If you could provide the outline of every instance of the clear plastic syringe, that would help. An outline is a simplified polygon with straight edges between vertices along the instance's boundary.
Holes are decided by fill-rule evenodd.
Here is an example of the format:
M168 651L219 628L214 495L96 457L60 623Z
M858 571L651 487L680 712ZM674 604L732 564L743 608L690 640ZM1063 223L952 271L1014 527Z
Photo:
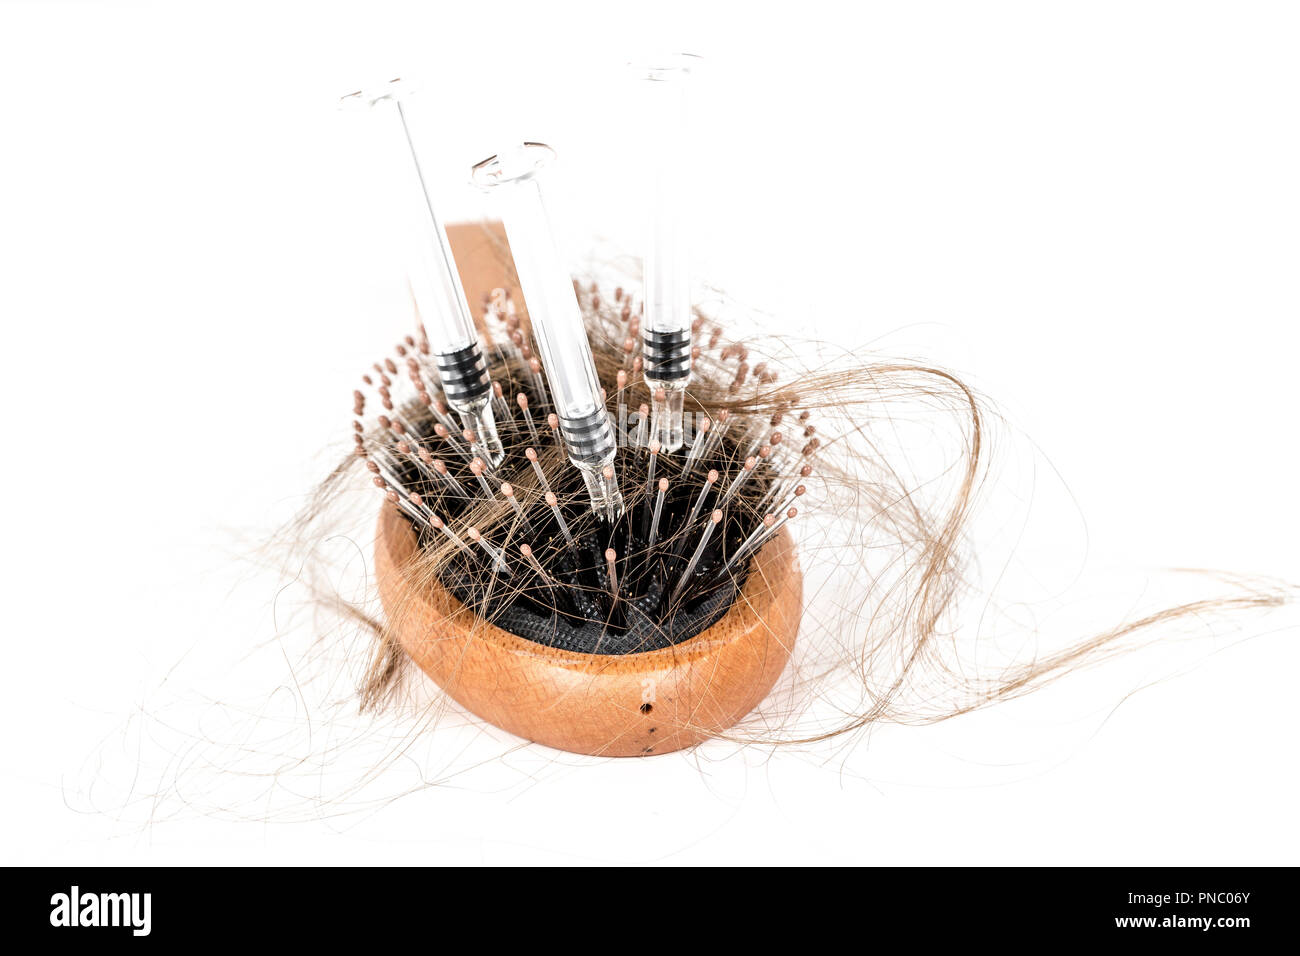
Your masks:
M687 240L683 211L684 166L687 153L685 138L686 88L694 56L680 54L637 69L641 78L644 107L642 137L650 164L649 225L644 255L644 285L645 319L643 326L644 378L653 400L651 433L666 451L675 452L683 445L683 398L691 376L692 329Z
M411 234L408 244L410 285L416 307L423 322L446 401L459 416L465 429L473 431L485 448L492 468L501 464L504 454L492 410L492 383L444 227L437 215L411 134L406 101L412 91L399 79L375 89L359 91L343 98L343 103L372 107L388 141L384 145L393 179L399 187L398 202Z
M539 180L545 167L554 159L554 151L541 143L525 143L475 165L473 182L492 192L498 203L530 320L570 461L582 473L595 515L612 522L625 510L615 470L617 439L605 405L583 319L570 274L559 251Z

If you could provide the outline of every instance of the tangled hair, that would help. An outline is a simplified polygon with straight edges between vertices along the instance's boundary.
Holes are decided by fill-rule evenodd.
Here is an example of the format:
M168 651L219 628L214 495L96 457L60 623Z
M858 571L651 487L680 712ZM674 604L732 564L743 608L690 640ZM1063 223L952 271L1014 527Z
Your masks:
M469 630L489 622L538 643L595 653L625 654L681 642L719 619L743 585L753 551L736 550L771 517L793 531L809 588L793 666L757 711L720 737L747 743L811 743L862 731L877 723L930 723L1023 695L1073 670L1133 649L1181 620L1280 606L1295 596L1289 585L1236 580L1233 593L1172 605L1045 652L995 654L959 613L963 596L976 592L970 525L987 486L991 435L999 420L985 400L953 373L925 364L847 356L809 366L789 341L754 337L732 342L718 318L696 309L694 374L686 394L687 447L652 464L641 411L653 399L638 371L633 297L607 281L574 280L601 382L620 435L618 478L627 513L611 530L586 510L584 486L546 422L545 390L529 357L527 317L514 309L512 266L498 227L452 227L452 244L479 248L478 266L460 264L471 301L483 301L483 329L505 459L496 473L465 470L475 436L466 434L458 450L418 335L408 337L364 375L368 391L355 394L355 451L334 469L283 538L308 553L325 538L349 491L369 479L385 492L375 505L399 509L419 542L407 574L422 587L444 587L461 600ZM371 657L357 692L362 710L379 711L399 700L411 662L398 639L407 607L372 611L372 596L346 601L324 585L317 600L372 635ZM738 482L718 531L682 574L702 526L691 508L710 470ZM691 428L707 431L700 458L690 461ZM461 493L434 469L432 462L452 462ZM542 476L548 476L558 508L548 508ZM519 394L534 396L527 413L514 409ZM652 518L664 530L656 542L646 543ZM602 554L616 555L615 583ZM379 400L386 414L365 417Z

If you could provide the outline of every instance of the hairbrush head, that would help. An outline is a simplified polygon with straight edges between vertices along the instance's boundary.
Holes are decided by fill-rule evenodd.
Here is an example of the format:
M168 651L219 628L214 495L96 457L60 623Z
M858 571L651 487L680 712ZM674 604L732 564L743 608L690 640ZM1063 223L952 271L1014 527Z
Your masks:
M481 434L473 422L456 422L410 346L400 357L407 373L389 384L369 386L392 404L375 432L353 431L367 439L376 464L371 476L398 500L386 509L415 535L414 555L422 555L424 587L442 588L484 622L560 653L592 656L668 653L733 617L735 601L758 551L727 565L756 526L771 529L752 513L759 499L779 490L787 464L777 462L776 441L760 442L775 411L743 412L707 402L693 414L689 446L678 459L652 422L652 405L672 401L674 389L660 381L645 391L637 360L644 345L636 305L625 291L614 310L598 310L585 286L582 295L589 322L609 322L623 334L591 336L602 344L595 396L602 416L607 402L622 405L635 390L636 438L607 459L574 464L574 449L586 438L564 415L563 398L538 379L555 376L544 349L527 356L527 336L504 293L488 297L489 322L505 321L509 330L485 356L490 379L489 401L516 413L496 419L505 455L496 469L483 453ZM622 514L590 513L584 502L619 500ZM734 378L735 368L703 382L719 395ZM539 433L542 420L560 444L561 457ZM683 726L672 738L684 742L699 738ZM445 681L427 658L421 661L437 681ZM756 465L771 460L770 478ZM746 640L760 640L759 633L745 630ZM381 570L383 588L394 572Z

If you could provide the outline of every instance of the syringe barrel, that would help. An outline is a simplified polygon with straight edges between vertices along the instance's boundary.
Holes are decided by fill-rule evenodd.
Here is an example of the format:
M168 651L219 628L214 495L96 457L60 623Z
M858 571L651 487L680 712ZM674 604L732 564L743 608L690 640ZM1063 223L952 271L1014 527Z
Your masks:
M543 168L553 157L553 151L541 144L526 144L510 153L495 157L475 167L475 182L493 190L504 224L535 339L568 452L573 462L591 465L610 461L617 450L616 437L604 403L585 326L570 274L556 242L539 178Z
M440 220L411 135L411 119L407 103L395 93L376 98L373 105L389 136L390 174L397 189L396 201L403 211L410 237L406 247L407 269L412 295L429 339L429 343L449 405L461 412L477 406L490 396L491 382L445 228Z
M648 383L671 386L689 377L691 362L691 313L688 245L683 203L687 151L685 139L686 89L692 57L679 56L656 62L644 70L641 82L644 141L649 167L649 222L643 263L645 312L643 325L644 373Z
M556 241L539 178L545 166L555 157L551 149L541 144L528 143L478 164L473 170L476 184L491 188L497 199L542 365L545 372L567 454L582 475L590 497L592 510L600 519L613 522L623 513L624 505L614 465L617 454L617 438L602 395L581 309L567 268Z

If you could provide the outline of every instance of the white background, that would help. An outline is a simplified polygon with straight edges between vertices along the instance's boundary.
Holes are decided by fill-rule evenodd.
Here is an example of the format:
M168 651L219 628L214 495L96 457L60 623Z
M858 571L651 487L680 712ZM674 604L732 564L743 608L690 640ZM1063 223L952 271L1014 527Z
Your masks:
M1109 594L1122 618L1166 567L1211 567L1299 580L1295 364L1300 338L1300 15L1293 4L1245 3L243 4L8 2L0 5L0 306L5 332L3 783L3 862L442 862L1297 863L1295 674L1300 667L1294 611L1248 619L1233 642L1199 642L1072 678L1021 702L931 728L883 727L849 751L704 752L639 762L588 761L525 750L401 799L287 815L243 806L240 823L170 786L174 740L239 737L213 715L269 695L287 681L271 605L280 579L242 559L329 467L358 369L405 330L399 279L372 237L362 152L335 98L377 77L419 76L440 146L432 157L458 216L482 214L463 171L507 139L545 139L562 154L572 240L636 252L624 61L660 44L706 56L697 97L696 271L771 317L769 329L922 355L957 368L999 404L1043 481L1043 507L1060 507L1062 582ZM267 743L212 753L207 782L266 758ZM390 792L436 770L421 741L392 773ZM329 751L330 770L375 763L366 745ZM1050 624L1065 633L1096 622L1070 616L1069 591Z

